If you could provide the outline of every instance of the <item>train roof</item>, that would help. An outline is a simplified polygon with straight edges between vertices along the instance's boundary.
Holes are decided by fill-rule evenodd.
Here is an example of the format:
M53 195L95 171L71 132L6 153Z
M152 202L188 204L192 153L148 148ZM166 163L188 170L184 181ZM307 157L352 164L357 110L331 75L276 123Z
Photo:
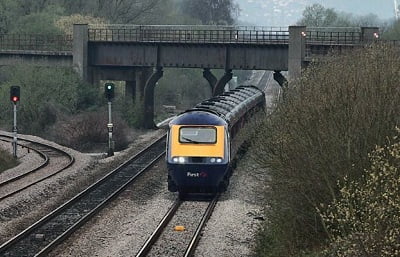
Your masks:
M199 108L199 109L184 112L172 120L169 124L172 125L180 124L191 125L206 125L223 126L227 125L226 121L220 117L216 114L206 109L203 110Z
M226 125L233 126L246 112L254 107L254 106L265 103L265 97L263 92L255 86L240 86L232 90L206 100L196 105L195 107L184 112L171 121L170 125L178 124L205 125Z

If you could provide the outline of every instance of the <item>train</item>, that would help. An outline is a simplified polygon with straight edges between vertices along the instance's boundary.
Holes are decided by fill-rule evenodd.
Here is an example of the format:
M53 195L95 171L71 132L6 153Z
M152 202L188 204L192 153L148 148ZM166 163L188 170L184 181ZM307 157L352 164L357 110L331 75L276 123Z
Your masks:
M226 191L232 174L232 164L238 149L243 142L238 135L240 130L254 114L265 109L265 93L255 86L240 86L232 90L199 103L194 107L179 114L169 122L166 146L166 158L168 173L168 190L172 192L178 192L180 197L190 194L213 194Z

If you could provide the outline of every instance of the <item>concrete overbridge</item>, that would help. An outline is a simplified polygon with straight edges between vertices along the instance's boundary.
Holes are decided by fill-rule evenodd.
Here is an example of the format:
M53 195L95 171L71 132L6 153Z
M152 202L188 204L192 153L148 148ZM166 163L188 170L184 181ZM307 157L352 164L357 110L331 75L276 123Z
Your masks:
M64 36L65 38L35 40L30 38L19 41L15 36L10 41L10 36L4 35L0 37L0 65L8 65L22 62L45 66L73 66L84 80L96 85L102 80L119 80L126 81L126 92L133 100L144 104L144 127L154 127L154 91L157 81L163 76L163 68L203 68L203 76L208 81L214 95L222 93L225 85L232 77L232 70L270 70L275 71L274 77L281 85L287 81L279 71L288 71L289 79L295 79L300 76L302 68L314 57L321 57L333 48L344 49L361 46L378 38L378 28L342 29L322 28L307 28L303 26L291 26L287 28L248 27L226 26L175 26L97 25L75 24L72 36ZM226 72L219 79L212 73L212 69L222 69Z

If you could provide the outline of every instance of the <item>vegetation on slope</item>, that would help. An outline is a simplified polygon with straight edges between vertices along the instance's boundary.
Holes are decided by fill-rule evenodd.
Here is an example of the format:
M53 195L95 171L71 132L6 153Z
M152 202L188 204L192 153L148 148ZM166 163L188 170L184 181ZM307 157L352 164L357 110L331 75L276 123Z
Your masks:
M266 206L267 219L256 256L299 256L306 252L317 252L325 246L329 239L336 240L322 221L319 211L326 213L326 206L334 206L335 202L340 196L340 186L346 177L348 181L358 181L371 164L368 155L377 145L384 145L388 138L395 136L395 127L399 125L400 101L400 72L398 68L400 64L399 49L377 44L350 52L345 55L333 55L324 62L312 65L305 72L300 82L290 85L285 94L285 101L279 104L276 111L261 126L254 144L254 160L270 174L269 188ZM359 203L369 202L362 198Z
M5 170L9 169L17 165L18 163L12 156L11 154L10 154L6 151L2 149L0 149L0 173Z
M334 200L321 215L326 226L330 240L330 244L324 253L327 256L336 256L340 257L355 256L371 257L376 256L384 257L399 256L400 251L400 154L400 129L397 127L398 134L394 138L389 140L388 145L381 147L376 147L369 157L371 163L371 167L365 170L359 180L350 180L346 176L341 186L338 199Z

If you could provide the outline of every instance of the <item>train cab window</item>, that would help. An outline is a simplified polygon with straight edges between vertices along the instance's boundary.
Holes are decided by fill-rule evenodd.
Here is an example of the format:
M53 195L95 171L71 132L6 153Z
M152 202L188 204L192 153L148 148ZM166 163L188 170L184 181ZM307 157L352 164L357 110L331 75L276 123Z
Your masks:
M182 143L192 143L199 144L197 143L208 144L214 144L216 143L216 139L217 131L215 127L181 127L179 131L179 142Z

